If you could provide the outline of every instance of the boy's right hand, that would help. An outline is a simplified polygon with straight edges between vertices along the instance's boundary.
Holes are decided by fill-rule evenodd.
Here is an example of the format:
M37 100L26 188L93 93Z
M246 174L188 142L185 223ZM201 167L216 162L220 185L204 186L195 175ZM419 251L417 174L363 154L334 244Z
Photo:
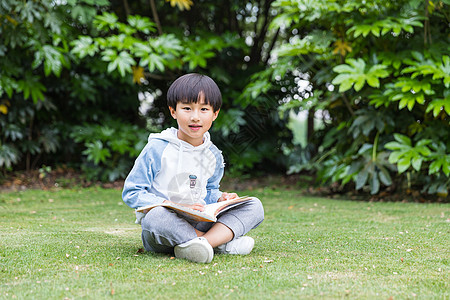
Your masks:
M235 193L231 193L223 192L221 196L218 200L218 202L220 202L234 199L240 197Z

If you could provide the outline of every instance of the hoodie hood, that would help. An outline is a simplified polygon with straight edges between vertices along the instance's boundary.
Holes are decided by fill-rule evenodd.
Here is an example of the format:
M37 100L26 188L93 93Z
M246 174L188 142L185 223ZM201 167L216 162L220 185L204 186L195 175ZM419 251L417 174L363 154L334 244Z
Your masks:
M209 132L206 132L203 137L203 143L198 146L194 146L182 140L177 137L178 129L173 127L166 129L159 133L151 133L148 138L148 141L151 141L153 139L158 139L166 141L170 143L175 147L180 150L189 151L189 150L194 151L202 151L210 147L212 143L210 139L210 135Z

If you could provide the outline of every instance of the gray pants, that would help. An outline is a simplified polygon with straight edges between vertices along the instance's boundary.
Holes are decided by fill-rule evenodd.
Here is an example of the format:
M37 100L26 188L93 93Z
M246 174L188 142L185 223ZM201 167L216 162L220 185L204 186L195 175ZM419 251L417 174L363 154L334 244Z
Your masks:
M216 223L210 222L197 222L185 219L173 211L163 207L156 207L148 212L141 222L142 228L142 237L144 248L148 251L166 253L173 253L173 248L177 245L193 239L197 237L194 228L205 233ZM218 221L231 229L234 234L234 239L244 235L252 229L256 228L264 220L264 210L261 201L256 198L252 198L252 200L248 201L241 205L230 209L219 215Z

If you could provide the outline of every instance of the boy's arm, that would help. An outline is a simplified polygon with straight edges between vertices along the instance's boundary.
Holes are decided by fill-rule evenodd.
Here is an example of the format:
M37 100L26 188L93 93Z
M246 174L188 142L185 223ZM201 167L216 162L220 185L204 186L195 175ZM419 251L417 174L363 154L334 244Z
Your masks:
M147 145L136 160L134 165L125 181L122 196L124 202L129 206L133 208L143 207L143 206L161 203L166 200L162 194L158 195L150 192L155 174L158 172L161 163L158 159L157 155L151 153L149 145Z
M219 150L214 146L213 152L216 158L216 163L215 170L212 177L210 177L207 183L206 190L207 188L207 194L204 200L207 204L214 203L218 201L221 197L222 193L219 189L221 180L223 176L224 172L224 162L223 157Z

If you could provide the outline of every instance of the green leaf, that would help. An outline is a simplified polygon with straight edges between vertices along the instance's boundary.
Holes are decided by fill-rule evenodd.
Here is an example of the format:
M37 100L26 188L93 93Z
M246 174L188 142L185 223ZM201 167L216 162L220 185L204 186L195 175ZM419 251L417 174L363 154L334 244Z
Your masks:
M377 77L371 76L367 76L367 83L371 86L377 88L380 86L380 83Z
M92 7L89 7L81 5L74 5L71 12L72 18L82 23L82 24L86 24L90 23L95 16L96 14L96 9Z
M409 168L411 164L411 160L408 158L403 158L399 160L397 164L398 172L400 174L404 172Z
M397 167L400 174L405 171L412 165L413 169L419 172L422 166L422 162L430 159L431 152L427 145L431 144L431 140L426 139L422 139L413 146L410 138L400 134L394 134L394 137L397 142L390 142L385 145L385 148L388 149L393 150L389 157L389 162L394 164L397 163Z
M391 153L389 157L389 162L393 164L396 164L399 160L399 159L403 154L403 152L398 151L395 151L391 152ZM388 146L388 145L386 145L384 146L388 149L393 149L389 147Z
M116 70L118 70L121 76L124 77L126 73L132 73L132 68L130 67L135 65L135 62L128 52L124 51L122 51L117 55L117 51L110 49L106 49L103 53L102 60L111 62L108 65L107 71L110 73Z
M340 74L334 78L332 82L332 84L339 85L337 84L342 84L344 82L352 82L352 76L349 74Z
M357 92L363 88L365 81L365 77L360 77L356 79L354 86L355 91L357 91Z
M440 160L436 160L432 162L429 167L429 175L436 174L434 173L438 173L442 165L442 161ZM447 174L446 174L447 176L449 175Z
M93 161L95 165L97 165L101 162L105 162L107 158L111 157L111 153L110 152L107 148L103 148L103 143L100 141L95 141L91 143L86 143L85 145L87 149L83 151L83 154L86 155L88 160Z
M349 80L344 82L339 86L339 92L344 92L348 90L352 87L353 83L353 82Z
M422 54L420 52L416 51L412 51L411 54L417 61L421 61L425 59L424 58Z
M52 73L58 77L60 76L62 69L64 58L63 54L59 52L56 48L49 45L44 45L42 48L44 59L44 67L45 75L48 76Z
M20 158L20 153L14 145L8 144L0 144L0 168L5 168L3 167L9 168L13 165L19 162Z
M429 139L422 139L418 141L416 145L417 148L427 148L427 150L430 150L426 147L425 146L430 144L432 141Z
M350 89L353 85L356 92L360 91L364 86L366 81L370 86L375 87L379 87L380 83L378 78L384 78L389 76L389 72L386 70L387 66L383 65L375 65L371 66L367 71L366 68L366 64L363 59L360 58L356 59L347 59L345 64L339 65L333 68L334 72L340 73L332 80L332 84L340 85L339 90L340 92L344 92Z
M153 49L159 53L178 55L184 48L181 44L181 42L175 35L171 34L165 34L158 37L159 38L149 39L149 43Z
M89 56L93 56L97 53L99 49L98 46L91 37L87 36L80 36L78 39L71 42L72 47L71 53L75 54L76 55L81 59L89 55Z
M423 160L424 159L420 157L416 157L412 159L411 164L416 171L419 171L421 167Z
M444 111L448 114L446 115L450 115L450 98L446 99L436 99L430 102L427 107L426 112L426 113L430 113L428 112L433 111L433 115L435 118L442 112Z
M447 155L445 160L443 161L442 166L442 170L447 177L449 177L450 173L450 155Z
M43 45L35 54L35 58L32 64L32 68L35 69L40 66L43 61L44 65L44 70L45 76L49 76L52 73L58 77L60 76L62 69L64 63L65 65L65 59L61 50L61 49L54 47L50 45Z
M10 140L14 142L20 140L21 140L24 138L24 134L20 127L18 125L14 124L7 124L4 129L4 133L5 137L10 139Z
M130 55L128 52L123 51L121 52L120 52L118 57L116 58L118 70L122 77L126 76L125 75L125 73L131 73L132 71L131 65L132 66L136 64L134 60Z
M24 79L25 80L21 80L18 82L19 88L23 91L24 95L24 99L29 99L30 95L32 99L36 104L39 100L44 100L44 96L43 92L47 91L46 90L45 86L40 82L40 78L36 76L28 75L26 75Z
M106 30L111 29L111 30L116 28L118 24L118 17L113 13L104 12L102 15L95 16L94 25L96 25L99 30Z
M161 70L159 71L163 72L165 68L164 63L166 62L164 58L154 53L150 53L145 59L141 60L140 65L143 67L148 65L149 71L152 72L156 69Z
M374 173L372 176L370 183L371 193L373 195L379 192L380 184L380 182L377 175L378 175L378 173Z
M390 175L387 169L385 168L380 168L379 176L380 180L384 185L389 186L392 184L392 180Z
M353 68L348 65L344 64L340 64L342 65L339 65L333 68L333 72L334 71L337 73L351 73L353 72Z
M129 15L131 16L128 16L128 22L130 26L146 34L148 34L156 31L155 24L148 18L137 15L133 16Z
M410 138L404 135L399 134L395 133L394 136L395 140L396 140L400 143L405 145L410 146L412 145L411 140Z
M358 190L362 188L366 183L369 175L369 173L367 169L363 169L363 170L359 172L356 178L356 187L355 185L356 190Z

